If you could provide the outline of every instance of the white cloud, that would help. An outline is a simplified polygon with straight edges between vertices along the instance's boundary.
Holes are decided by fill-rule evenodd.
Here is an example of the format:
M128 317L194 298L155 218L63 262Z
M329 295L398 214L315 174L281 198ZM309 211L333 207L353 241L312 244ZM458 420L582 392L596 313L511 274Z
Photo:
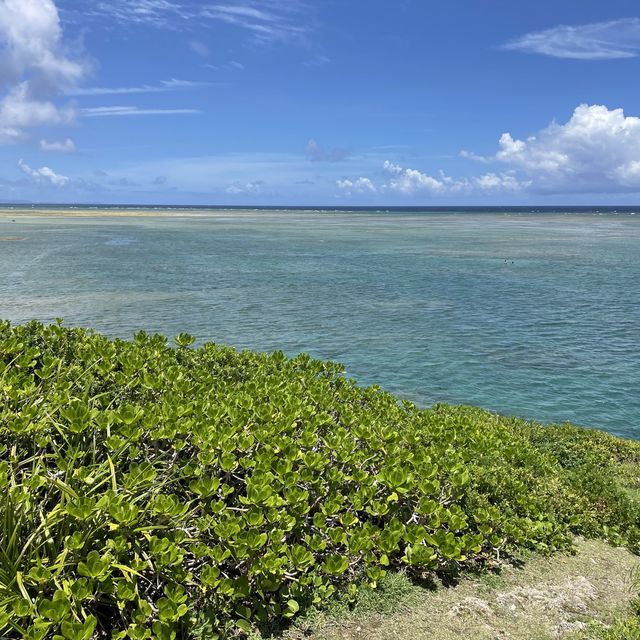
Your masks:
M229 186L225 190L227 194L233 195L250 194L254 195L260 193L265 182L261 180L256 181L244 183L245 184L236 183Z
M166 0L107 0L98 2L87 14L102 17L107 15L127 24L145 24L161 28L171 28L192 17L191 13L182 4Z
M464 158L480 162L489 162L490 160L486 158L471 151L465 150L460 150L460 156Z
M470 151L461 152L462 157L488 165L502 166L502 170L496 170L477 175L454 178L440 171L431 175L415 168L406 168L388 160L383 165L387 180L377 183L365 177L353 181L347 180L339 181L338 188L352 193L368 191L382 193L391 192L409 196L420 194L439 196L502 193L570 194L577 193L640 193L640 117L626 116L622 109L610 109L605 106L584 104L577 107L568 121L562 124L553 123L535 135L520 139L507 132L500 136L496 153L490 156L482 156Z
M201 113L199 110L186 108L167 109L161 108L151 108L149 109L132 106L107 106L103 107L86 108L81 110L81 115L85 117L116 117L127 116L150 115L182 115L197 114Z
M529 33L506 44L503 48L513 50L546 55L561 58L589 60L598 60L636 57L640 52L640 18L627 18L611 21L572 26L562 25L545 30Z
M264 42L302 40L310 30L311 21L309 17L311 5L303 0L251 0L240 2L230 0L222 3L207 3L166 0L105 0L99 2L84 14L100 17L107 15L120 21L127 25L142 24L159 28L179 29L191 22L222 22L248 32L255 41ZM202 43L193 41L189 44L193 50L204 56L208 54L208 47Z
M70 179L66 176L57 173L48 167L34 168L30 167L24 160L20 159L18 165L22 172L33 179L39 182L49 184L58 187L66 186Z
M600 192L607 193L640 190L640 118L625 115L622 109L609 109L605 106L584 104L577 107L568 122L561 124L554 123L536 135L523 140L514 138L510 133L503 134L499 141L499 149L493 157L481 157L481 161L503 163L522 174L530 184L531 189L538 192L563 193L579 192L588 193Z
M23 131L14 127L2 126L4 127L0 127L0 145L8 145L17 143L21 141L26 137Z
M367 193L376 193L378 189L370 179L365 177L360 177L354 180L346 179L338 180L336 183L339 189L347 195Z
M337 187L347 195L370 193L392 193L408 196L421 195L438 196L462 194L466 195L521 191L527 185L521 182L511 173L488 173L477 176L454 179L441 171L435 177L413 168L405 168L387 159L383 165L384 172L388 175L387 181L375 184L370 178L362 177L352 180L346 179L337 181Z
M387 160L384 164L385 171L391 175L388 184L384 186L389 190L405 194L412 194L416 192L425 191L433 193L438 193L443 191L445 187L443 179L438 179L414 169L405 169Z
M86 69L84 65L65 56L62 50L62 33L58 13L53 0L3 0L0 4L0 40L3 46L3 79L11 78L15 83L26 71L34 76L35 84L52 83L55 90L64 85L78 82L84 75Z
M263 2L247 3L233 3L209 5L202 9L201 17L224 22L251 32L256 40L266 42L280 40L301 39L309 30L308 23L299 20L298 10L303 6L299 3L290 1L282 3Z
M244 65L237 61L233 60L227 63L213 64L208 63L204 65L206 68L211 69L215 71L225 71L244 70Z
M436 176L431 176L416 169L404 168L387 160L384 164L384 170L391 176L388 182L383 185L383 189L407 195L412 195L418 193L428 193L433 195L448 194L466 194L508 191L512 192L521 190L524 185L513 175L509 173L488 173L477 176L458 178L452 178L440 170Z
M25 130L31 127L42 125L56 125L69 123L75 118L75 112L70 106L58 107L51 100L35 99L30 96L30 88L29 81L25 81L10 90L8 94L0 102L0 144L10 144L21 141L27 137Z
M403 168L399 165L392 162L388 160L384 162L383 168L386 172L393 175L399 175L403 173Z
M40 125L55 125L71 121L75 115L70 106L58 107L52 100L67 88L77 83L84 75L87 69L86 64L67 57L63 51L62 34L58 13L53 0L1 0L0 5L0 86L6 93L0 101L0 143L14 142L25 137L25 129Z
M124 94L153 93L165 92L188 89L193 89L211 86L212 83L175 79L165 80L156 85L144 85L133 87L100 87L78 88L68 91L66 95L77 96L119 95Z
M518 192L530 186L530 182L519 180L516 176L511 173L495 173L491 172L482 175L463 180L458 182L463 190L472 192L476 191L485 192Z
M41 150L49 152L66 153L73 153L77 150L74 142L71 138L67 138L59 141L51 141L44 139L40 140L40 146Z
M0 126L23 128L46 124L62 124L71 122L75 114L73 109L69 107L58 108L52 101L33 99L29 94L29 81L24 81L12 89L0 103Z

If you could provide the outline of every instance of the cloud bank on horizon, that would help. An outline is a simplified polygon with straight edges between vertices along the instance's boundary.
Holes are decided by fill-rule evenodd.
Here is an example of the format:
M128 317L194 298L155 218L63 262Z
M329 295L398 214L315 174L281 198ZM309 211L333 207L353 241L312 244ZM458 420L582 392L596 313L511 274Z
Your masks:
M441 172L435 175L428 175L416 169L404 168L387 160L383 166L388 179L378 184L366 177L338 180L336 185L347 194L393 192L411 195L416 193L435 194L452 194L486 192L507 192L559 194L566 193L615 193L640 191L640 117L625 116L622 109L609 110L606 106L584 104L577 107L569 121L564 124L553 123L542 131L523 140L513 138L510 133L503 133L498 141L499 150L492 156L481 156L466 150L461 151L462 157L485 164L500 165L507 169L501 173L489 172L467 178L453 178Z
M420 32L420 19L428 17L421 2L407 0L401 12L371 4L369 32L359 20L360 0L347 7L320 7L305 0L248 0L205 3L185 0L0 0L0 156L7 171L0 175L0 198L64 201L191 203L347 203L548 202L554 198L615 200L636 198L640 191L640 106L619 80L630 76L640 54L640 17L614 17L617 0L612 0L612 18L567 25L564 13L553 23L554 6L545 0L549 26L522 30L523 18L515 11L503 33L490 33L492 41L471 38L463 50L446 49L455 16L443 16L433 43ZM442 58L440 68L415 58L430 60L431 45ZM474 10L472 0L463 0L470 12Z

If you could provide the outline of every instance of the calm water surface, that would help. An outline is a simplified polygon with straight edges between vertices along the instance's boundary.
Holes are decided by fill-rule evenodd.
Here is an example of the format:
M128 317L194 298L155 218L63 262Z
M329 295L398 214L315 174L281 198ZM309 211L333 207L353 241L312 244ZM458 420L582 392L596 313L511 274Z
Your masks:
M16 322L64 317L67 323L92 326L112 336L129 337L139 329L173 335L185 330L204 340L261 350L305 351L315 356L344 363L348 374L364 384L375 383L425 406L438 401L470 404L545 421L570 421L640 438L640 215L411 213L197 212L190 216L109 218L105 217L0 216L0 316Z

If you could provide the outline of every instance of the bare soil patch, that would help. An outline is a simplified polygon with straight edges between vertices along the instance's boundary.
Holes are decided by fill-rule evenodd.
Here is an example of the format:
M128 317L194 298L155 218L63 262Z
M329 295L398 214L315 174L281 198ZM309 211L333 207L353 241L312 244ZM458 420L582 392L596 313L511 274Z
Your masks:
M396 612L390 615L372 614L362 616L350 615L342 619L326 619L314 629L302 623L285 634L286 640L402 640L556 640L570 637L585 629L588 622L594 620L607 624L626 611L635 594L632 575L640 564L640 559L624 549L612 547L602 542L579 540L576 555L559 555L533 558L520 568L507 567L498 574L466 580L454 587L432 591L417 589L409 595Z

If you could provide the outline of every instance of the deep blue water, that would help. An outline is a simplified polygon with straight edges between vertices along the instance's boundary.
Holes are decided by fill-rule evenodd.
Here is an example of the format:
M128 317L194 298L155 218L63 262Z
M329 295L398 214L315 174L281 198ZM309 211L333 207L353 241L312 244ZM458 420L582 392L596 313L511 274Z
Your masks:
M67 323L92 326L112 336L130 337L138 328L173 335L185 330L205 340L262 350L302 351L344 363L349 375L366 385L374 383L423 405L439 402L467 403L544 421L570 421L640 438L640 215L627 208L617 212L581 208L560 212L499 209L431 211L233 211L194 209L174 212L168 217L84 217L0 214L0 316L16 322L64 317Z

